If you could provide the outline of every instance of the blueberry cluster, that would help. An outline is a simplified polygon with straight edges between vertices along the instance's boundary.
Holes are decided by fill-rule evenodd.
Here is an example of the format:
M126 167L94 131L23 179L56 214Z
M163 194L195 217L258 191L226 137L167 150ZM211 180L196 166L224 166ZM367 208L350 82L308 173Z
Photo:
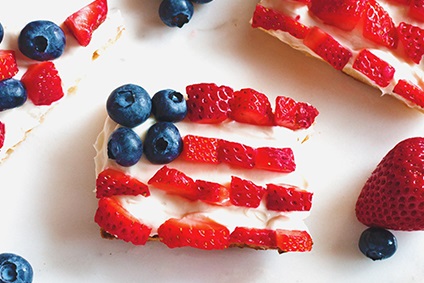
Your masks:
M181 28L185 24L189 22L193 15L194 11L194 7L193 3L199 4L203 4L213 1L211 0L162 0L162 1L159 7L159 15L161 20L168 26L173 27L177 27Z
M183 147L182 137L174 123L183 120L187 113L187 108L186 101L183 95L176 91L169 89L162 90L158 92L151 98L147 91L140 86L133 84L125 84L112 91L107 100L106 107L109 117L121 126L114 131L109 138L107 146L108 157L116 161L119 165L127 167L136 164L144 154L151 163L158 164L165 164L170 162L179 156ZM149 128L146 134L143 142L140 136L138 136L132 128L139 126L147 120L152 114L157 122Z

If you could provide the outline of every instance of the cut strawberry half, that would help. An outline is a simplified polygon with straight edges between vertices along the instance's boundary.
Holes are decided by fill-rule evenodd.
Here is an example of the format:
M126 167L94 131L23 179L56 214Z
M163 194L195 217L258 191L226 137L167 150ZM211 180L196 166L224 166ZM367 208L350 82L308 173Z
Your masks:
M395 87L394 88L393 92L396 94L400 95L400 96L408 101L412 102L416 105L420 107L424 108L424 90L417 86L405 80L399 80Z
M198 192L197 199L208 203L220 205L224 205L228 204L229 198L229 189L224 186L218 183L202 180L196 180L195 183Z
M285 127L293 130L306 129L310 127L314 122L319 113L317 109L313 106L307 103L303 102L299 102L289 97L283 96L277 96L274 117L274 124L280 126Z
M141 195L146 197L150 195L149 189L147 185L134 178L118 170L110 168L108 168L100 172L96 180L96 198L109 197L115 195Z
M0 50L0 81L14 77L18 72L18 66L16 61L15 52L16 51L10 50Z
M242 227L236 227L234 231L230 235L230 245L241 246L246 245L252 248L259 249L271 249L276 248L277 244L276 237L276 231L269 229L250 228Z
M395 70L392 66L372 53L368 50L364 49L358 55L353 64L353 68L357 70L366 76L378 85L382 87L387 87L392 80L394 76Z
M276 243L280 253L289 252L304 252L311 251L313 243L312 239L310 235L307 231L292 230L276 229Z
M256 149L254 148L240 143L223 140L220 139L218 149L218 160L233 166L238 167L249 169L253 168L255 166L256 154Z
M312 204L312 193L292 186L285 185L267 184L266 206L269 210L280 211L310 211Z
M271 171L287 173L295 171L296 165L294 159L294 155L291 148L283 148L265 147L257 148L257 151L255 164L255 168L260 169Z
M188 161L205 163L216 164L220 163L218 159L218 153L219 139L215 138L211 138L192 135L186 135L183 139L183 150L180 156L184 159Z
M402 22L398 26L399 39L402 45L404 51L407 57L417 64L419 64L424 54L424 30L417 26Z
M240 177L233 176L231 177L230 192L230 200L233 205L238 206L250 207L255 208L259 206L266 191L264 187L254 184L252 181L239 178Z
M4 144L6 131L5 130L5 124L1 122L0 123L0 149L2 148Z

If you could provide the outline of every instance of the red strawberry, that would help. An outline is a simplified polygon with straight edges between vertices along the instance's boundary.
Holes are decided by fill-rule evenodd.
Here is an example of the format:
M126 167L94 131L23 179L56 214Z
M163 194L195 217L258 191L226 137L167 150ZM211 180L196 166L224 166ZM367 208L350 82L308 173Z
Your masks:
M242 245L246 245L253 248L258 249L271 249L276 248L277 244L276 243L276 231L269 229L250 228L242 227L236 227L234 231L230 235L230 244L238 246Z
M409 12L409 16L419 21L424 21L424 0L411 0Z
M397 31L392 19L388 13L384 9L377 1L367 1L367 7L364 13L364 17L363 36L368 39L378 44L380 44L389 48L394 49L397 47Z
M95 222L108 233L127 242L130 242L136 245L144 245L147 241L151 232L151 228L141 222L133 216L124 208L122 206L117 198L113 197L112 198L104 197L99 200L98 204L98 208L95 215Z
M218 150L218 159L220 162L224 162L233 166L245 168L249 169L253 168L255 164L256 154L256 149L246 145L240 143L227 141L225 140L220 140Z
M419 64L424 53L424 30L417 26L412 25L407 23L401 22L398 27L399 39L402 45L404 51L408 58L409 58L415 63Z
M5 124L1 122L0 123L0 149L4 146L5 136L6 133L5 128Z
M281 148L265 147L257 148L257 152L255 164L255 168L271 171L282 172L287 173L295 171L296 165L294 159L294 155L291 148Z
M273 125L273 115L271 105L266 95L255 90L250 88L246 88L241 90L234 92L234 98L230 102L230 107L231 111L229 115L230 118L238 122L256 125L269 126Z
M353 68L357 70L366 76L373 81L378 85L382 87L387 87L392 80L394 76L395 70L392 66L369 51L364 48L358 55L353 64Z
M280 12L269 8L264 7L258 4L254 12L252 19L252 27L256 28L260 27L266 30L280 30L288 33L297 38L302 39L305 37L307 32L308 32L309 28L301 23L295 19Z
M187 86L186 91L188 96L187 105L187 116L191 121L199 123L220 123L228 118L228 112L230 111L229 102L232 98L233 94L233 90L227 86L218 86L213 83L200 83Z
M424 108L424 90L423 90L419 87L408 82L404 80L399 80L393 90L394 93L399 95L411 103L411 102L416 105L421 107Z
M18 68L15 55L15 51L11 50L0 50L0 81L11 78L17 74L18 72Z
M250 181L234 176L231 177L230 192L230 200L232 204L238 206L251 207L255 208L259 206L262 199L266 191L264 187L257 185Z
M285 185L267 184L266 206L269 210L282 211L310 211L312 204L312 193L292 186Z
M342 70L348 62L352 55L351 51L344 47L330 35L323 31L317 27L312 27L303 42L308 47L320 57L331 65L338 70Z
M108 10L107 0L95 0L71 15L65 20L65 24L77 40L81 46L87 46L91 41L93 32L105 21L107 16Z
M404 140L400 142L392 149L387 154L379 163L363 187L356 204L356 215L358 220L365 225L370 226L375 226L387 229L411 231L416 230L424 230L424 137L416 137Z
M354 29L354 28L360 20L365 8L366 0L311 0L309 7L311 13L323 21L324 23L335 26L343 30L349 31Z
M150 195L150 192L147 185L134 178L126 174L121 171L110 168L107 168L101 172L98 176L96 180L96 198L109 197L115 195L142 195L146 197Z
M62 98L64 94L62 87L62 82L58 72L53 62L47 61L31 65L23 76L21 80L25 87L27 91L28 98L36 105L49 105L58 100Z
M225 205L226 205L229 199L229 190L224 186L218 183L201 180L196 180L195 183L198 192L197 197L197 199L206 202L214 204Z
M319 113L317 109L311 105L307 103L303 102L298 102L293 99L289 97L281 96L276 97L276 104L274 116L274 120L276 125L285 127L294 130L303 129L307 129L314 123L315 119Z
M184 247L188 246L200 249L209 250L224 249L229 246L229 230L224 226L213 221L207 217L193 216L187 216L181 219L171 218L164 222L158 229L158 234L160 241L167 245L169 248Z
M181 157L188 161L194 162L198 162L215 164L219 164L218 155L218 151L219 139L213 138L204 137L192 135L186 135L183 139L183 150L181 154Z
M312 239L310 235L307 231L276 229L276 240L278 249L280 253L289 252L302 252L311 251L313 243Z

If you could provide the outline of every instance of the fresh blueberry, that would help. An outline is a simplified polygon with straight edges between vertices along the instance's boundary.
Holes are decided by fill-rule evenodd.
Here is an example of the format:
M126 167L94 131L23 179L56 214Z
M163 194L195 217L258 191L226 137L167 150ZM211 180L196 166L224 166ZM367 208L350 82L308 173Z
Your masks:
M50 21L38 20L28 23L22 30L18 39L18 46L20 51L26 56L31 59L39 61L46 61L55 59L61 56L64 51L66 43L65 35L62 29L57 25Z
M0 44L2 42L4 35L4 29L1 23L0 24Z
M108 114L112 120L126 127L130 127L131 128L141 124L147 120L151 113L152 103L151 98L145 89L135 84L126 84L119 87L112 92L108 98L106 106Z
M180 93L171 89L167 89L157 92L152 98L152 113L158 121L176 122L180 121L184 119L187 113L187 105L184 96Z
M27 260L18 255L10 253L4 253L0 255L0 283L31 283L33 279L33 270L31 266Z
M397 248L397 240L395 236L389 231L385 229L375 227L371 227L362 232L359 241L359 248L362 253L369 258L373 260L379 260L386 259L392 256L396 252Z
M203 4L208 3L214 0L190 0L194 3L199 4Z
M192 17L194 10L193 3L189 0L162 0L162 1L159 7L159 15L161 20L168 26L173 27L177 27L181 28L185 24L189 22Z
M144 152L146 157L151 163L156 164L165 164L169 163L175 159L179 156L183 148L183 143L182 139L178 130L174 124L170 122L158 122L149 128L144 141Z
M132 129L121 127L114 131L111 135L108 141L107 148L108 157L116 161L120 165L126 167L131 166L137 163L140 159L142 155L143 151L143 145L141 139Z
M27 94L26 90L21 82L21 81L12 78L0 81L0 111L13 108L18 107L24 104L27 99Z

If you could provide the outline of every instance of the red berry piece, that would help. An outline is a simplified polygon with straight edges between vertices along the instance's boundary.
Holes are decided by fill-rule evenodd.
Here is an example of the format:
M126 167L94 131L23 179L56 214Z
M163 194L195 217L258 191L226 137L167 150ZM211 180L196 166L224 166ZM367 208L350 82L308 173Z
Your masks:
M118 170L110 168L107 168L101 172L98 176L96 180L96 198L109 197L115 195L141 195L146 197L150 195L150 192L147 185L132 177Z
M424 0L411 0L410 3L409 16L419 21L424 22Z
M255 166L256 154L256 149L246 145L240 143L227 141L225 140L220 140L218 150L218 160L236 167L251 169Z
M280 211L310 211L312 204L312 199L313 193L303 190L297 188L292 186L271 184L267 184L266 206L269 210Z
M218 157L218 153L219 139L213 138L204 137L192 135L186 135L183 139L183 150L181 154L181 157L186 160L192 162L197 162L215 164L219 163Z
M310 127L314 122L319 113L317 109L313 106L307 103L303 102L299 102L289 97L281 96L276 97L276 106L274 116L275 124L279 126L285 127L293 130L306 129Z
M420 107L424 108L424 90L423 90L419 87L406 81L407 80L399 80L395 87L394 88L393 92L398 95L410 102Z
M312 239L310 235L307 231L276 229L276 240L278 249L280 253L289 252L306 252L311 251L313 243Z
M412 25L407 23L401 22L398 27L399 40L407 57L417 64L419 64L424 54L424 30L417 26Z
M17 74L18 72L18 68L15 55L15 51L11 50L0 50L0 81L11 78Z
M236 227L234 231L230 235L230 244L238 246L246 245L252 248L259 249L271 249L276 248L277 244L276 243L276 231L269 229L250 228L242 227Z
M233 176L231 177L230 192L230 200L232 204L238 206L251 207L255 208L259 206L262 199L266 191L264 187L254 184L252 181L239 178L240 177Z
M256 160L255 164L255 168L260 169L271 171L282 172L287 173L295 171L296 165L294 159L294 155L291 148L281 148L265 147L261 147L257 149Z
M229 189L224 186L218 183L201 180L196 180L195 183L198 193L197 195L197 199L208 203L221 205L225 205L228 203L229 199Z
M5 128L5 124L1 122L0 123L0 150L4 145L5 137L6 133Z

